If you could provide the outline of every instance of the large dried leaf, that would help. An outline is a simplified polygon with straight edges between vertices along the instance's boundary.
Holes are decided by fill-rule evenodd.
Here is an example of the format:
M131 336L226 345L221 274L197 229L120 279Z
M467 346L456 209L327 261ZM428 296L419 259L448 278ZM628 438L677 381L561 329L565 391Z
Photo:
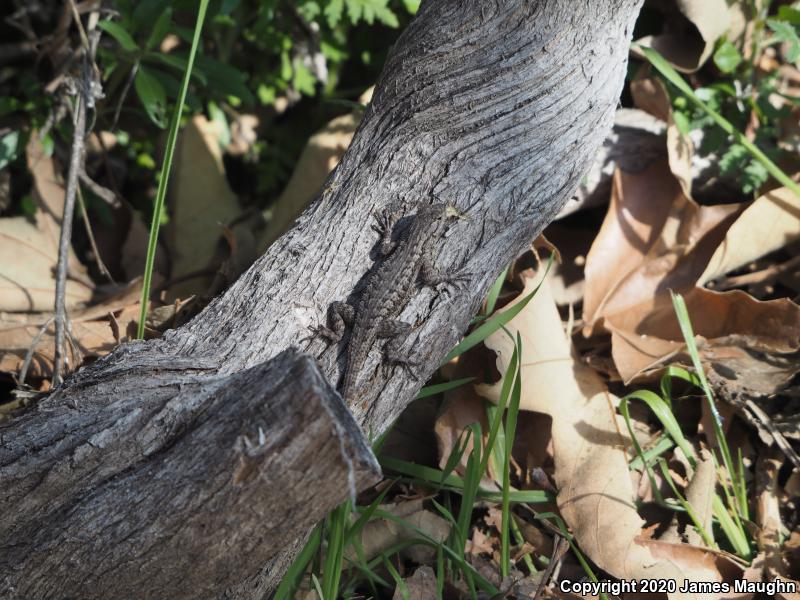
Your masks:
M718 246L699 279L698 284L703 284L743 266L769 253L784 247L800 238L800 198L787 188L783 187L769 192L761 196L750 205L729 228L722 243Z
M171 217L167 239L172 261L172 279L179 279L203 269L211 271L206 276L189 278L173 286L169 290L171 297L185 297L206 292L212 283L214 269L218 266L217 253L223 234L223 228L241 214L241 208L237 197L227 183L220 144L220 122L208 121L202 114L192 118L182 132L176 160L171 197Z
M23 216L0 219L0 255L3 259L0 263L0 311L41 311L53 309L55 298L55 273L58 257L58 247L65 192L52 160L45 155L37 136L34 132L26 150L28 168L33 180L33 196L37 209L33 221ZM65 292L65 302L68 309L90 300L94 288L90 285L76 280L86 280L86 272L70 248L68 256L68 269L72 277L67 280Z
M522 408L548 414L551 418L558 506L581 548L600 568L620 579L669 578L698 581L730 581L741 574L741 569L735 564L716 553L697 547L671 544L647 539L643 534L644 520L637 514L625 450L626 440L621 434L615 407L618 400L608 392L598 375L571 356L570 345L546 282L525 308L506 327L514 337L518 332L522 340ZM504 373L514 349L510 337L501 331L486 339L486 345L497 353L497 370ZM502 310L507 310L537 286L537 277L527 277L521 296ZM490 399L497 401L501 383L478 388ZM677 593L672 598L694 597Z
M587 257L586 272L587 285L584 306L584 317L587 333L597 329L604 319L612 321L614 326L629 331L635 331L637 325L669 290L687 290L694 285L715 249L720 243L729 224L742 209L740 205L701 207L685 195L663 160L640 174L617 172L608 213Z
M675 5L683 18L672 18L668 15L669 24L664 33L639 39L637 43L652 47L665 57L676 69L686 72L693 72L700 68L711 55L717 40L726 34L738 34L743 24L736 17L735 12L731 10L725 0L675 0Z
M753 217L739 204L702 207L686 196L664 162L642 175L619 173L615 179L609 211L587 258L584 315L586 335L604 329L612 333L612 355L620 375L627 380L672 358L683 349L683 339L669 296L670 290L684 293L695 333L700 337L701 354L722 373L734 374L733 367L742 375L771 371L774 386L786 381L798 370L784 365L776 372L776 365L784 361L774 355L790 354L800 349L800 307L786 299L761 302L740 291L722 293L695 287L714 255L725 256L720 250L732 225L741 233L740 223L751 223Z

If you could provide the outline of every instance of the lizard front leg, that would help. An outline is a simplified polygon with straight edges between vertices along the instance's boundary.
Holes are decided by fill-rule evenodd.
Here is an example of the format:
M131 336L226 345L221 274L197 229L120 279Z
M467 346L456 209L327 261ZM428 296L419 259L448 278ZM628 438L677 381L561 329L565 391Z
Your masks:
M467 272L458 272L452 275L443 274L431 261L425 261L421 263L419 279L423 284L434 288L443 283L459 288L470 279L471 274Z
M379 252L381 257L385 257L392 253L398 243L391 239L392 233L395 225L403 213L398 210L392 211L385 209L374 215L375 222L372 226L372 229L377 232L380 236Z
M377 335L380 338L388 338L384 350L385 361L387 365L392 365L399 366L407 370L412 377L416 379L416 375L411 368L416 367L421 364L410 360L401 353L401 348L408 337L412 329L412 325L404 321L389 319L385 319L378 324Z

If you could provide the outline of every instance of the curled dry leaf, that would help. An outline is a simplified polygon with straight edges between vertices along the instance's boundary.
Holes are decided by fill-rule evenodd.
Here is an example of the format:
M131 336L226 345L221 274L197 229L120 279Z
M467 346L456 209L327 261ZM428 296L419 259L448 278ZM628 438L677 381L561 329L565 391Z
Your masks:
M521 365L522 389L521 408L548 414L551 418L558 506L563 517L571 529L579 546L595 564L615 577L623 579L671 578L682 582L684 578L694 581L730 581L741 575L742 569L730 560L709 550L684 544L668 544L643 537L644 521L636 511L625 449L626 445L615 409L618 399L609 393L600 379L593 371L572 357L570 345L546 281L527 306L505 326L514 337L518 332L522 341ZM502 330L487 338L486 345L497 353L497 371L504 373L514 349L510 338ZM532 276L528 274L521 296L502 310L506 310L535 289L541 275ZM501 382L491 386L478 386L479 392L495 402L499 396ZM673 598L692 597L676 593Z
M740 34L743 24L725 0L675 0L674 4L680 14L666 14L668 25L663 34L638 39L638 43L655 49L667 59L676 69L686 72L693 72L700 68L712 54L716 41L727 33L731 36Z
M800 349L800 306L789 300L758 301L742 291L716 292L695 286L722 245L732 225L751 222L743 204L700 206L684 194L664 162L642 174L618 173L615 179L609 211L587 258L584 314L586 335L605 329L612 333L612 355L620 375L628 381L659 366L683 350L683 339L670 299L669 290L683 293L703 357L723 375L733 375L732 366L739 370L740 377L769 368L773 390L787 381L797 370L796 361L776 372L775 355L789 355Z
M26 149L28 169L33 179L32 195L37 209L33 220L20 216L0 219L0 255L3 259L0 263L0 311L19 312L49 311L53 309L55 294L55 271L58 259L58 248L65 191L52 159L46 156L35 131ZM93 287L86 283L86 272L70 247L68 258L68 270L72 276L66 281L65 302L68 309L89 301L93 292Z

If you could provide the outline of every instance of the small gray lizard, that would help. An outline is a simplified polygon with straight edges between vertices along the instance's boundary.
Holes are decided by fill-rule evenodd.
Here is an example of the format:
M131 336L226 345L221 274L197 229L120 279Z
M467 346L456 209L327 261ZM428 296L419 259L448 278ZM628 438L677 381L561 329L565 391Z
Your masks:
M333 302L328 309L328 326L316 327L315 332L333 343L341 340L346 324L352 325L347 360L341 392L345 402L353 403L356 383L370 350L378 339L390 338L384 349L386 363L409 368L419 365L403 358L398 351L412 328L411 324L396 319L413 296L418 280L426 285L435 286L441 283L461 283L469 274L461 273L450 276L442 275L434 265L431 254L437 240L444 232L444 222L460 216L454 208L443 204L429 204L420 203L412 222L395 242L391 239L394 226L398 219L398 214L385 212L376 218L377 223L373 228L381 235L380 252L384 259L369 277L355 307L344 302Z

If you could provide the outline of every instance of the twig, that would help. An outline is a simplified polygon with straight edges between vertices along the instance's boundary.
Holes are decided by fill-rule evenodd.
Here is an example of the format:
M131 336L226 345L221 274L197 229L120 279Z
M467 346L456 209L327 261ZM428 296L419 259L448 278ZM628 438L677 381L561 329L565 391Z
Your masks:
M782 263L772 265L765 269L737 276L729 277L720 281L716 287L718 289L727 289L749 285L758 284L763 284L771 281L783 274L796 268L800 267L800 256L796 256Z
M105 264L98 249L86 208L82 193L79 186L76 191L79 205L81 210L81 214L84 225L91 248L97 262L98 268L103 276L104 276L113 284L115 284L113 277ZM81 180L84 181L84 180L81 176Z
M82 72L80 79L74 80L75 88L74 125L73 140L67 182L60 237L55 289L55 342L52 387L57 388L62 380L65 334L67 326L66 322L65 293L69 253L76 193L79 175L82 169L87 125L87 109L94 106L95 98L99 96L96 75L98 71L94 63L94 57L100 33L95 30L97 19L90 15L88 38L83 34L86 45L83 51ZM74 0L69 0L78 21L77 12L74 7ZM83 33L82 23L78 23L79 30Z
M42 337L53 321L55 317L51 317L42 325L37 333L32 340L24 359L19 375L19 386L24 385L29 367L36 349L40 342Z
M55 291L55 341L54 364L52 385L54 389L59 386L62 380L61 373L62 369L66 314L65 305L65 295L68 255L70 246L74 208L78 176L83 156L85 136L86 118L86 94L84 82L78 82L79 88L76 92L74 128L72 148L60 236Z
M79 175L80 181L97 196L105 202L112 208L119 208L123 205L114 191L98 183L92 179L84 169Z

